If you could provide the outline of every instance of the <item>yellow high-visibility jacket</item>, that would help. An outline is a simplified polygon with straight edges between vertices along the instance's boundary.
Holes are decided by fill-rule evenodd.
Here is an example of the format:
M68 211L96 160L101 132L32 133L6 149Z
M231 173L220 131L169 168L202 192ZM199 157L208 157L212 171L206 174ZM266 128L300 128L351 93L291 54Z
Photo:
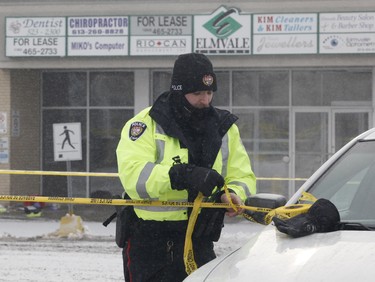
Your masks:
M179 156L182 163L188 163L188 149L181 145L179 138L176 138L176 129L171 129L172 119L165 107L159 107L154 104L153 108L160 108L157 114L149 114L154 110L150 107L143 110L127 122L122 131L120 141L116 150L119 176L126 193L134 200L142 200L177 201L186 202L188 197L187 190L172 190L169 175L169 171L174 162L172 158ZM235 118L221 134L222 138L218 148L218 153L214 156L211 168L216 170L224 177L226 185L244 200L249 196L256 193L256 178L251 168L250 160L240 138L238 127L234 124ZM146 220L169 221L188 220L187 207L165 207L135 206L134 210L139 218ZM158 124L154 119L160 114L163 118L157 118ZM216 111L230 113L223 110L216 109ZM165 105L167 99L161 99Z

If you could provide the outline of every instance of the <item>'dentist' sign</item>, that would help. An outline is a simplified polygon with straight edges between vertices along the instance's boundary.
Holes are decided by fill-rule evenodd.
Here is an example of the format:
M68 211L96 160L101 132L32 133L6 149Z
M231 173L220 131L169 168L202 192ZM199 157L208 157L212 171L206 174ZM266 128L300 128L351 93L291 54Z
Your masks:
M44 57L65 56L65 44L66 40L65 35L65 22L66 24L65 17L6 17L6 56L13 57L30 57L35 56Z

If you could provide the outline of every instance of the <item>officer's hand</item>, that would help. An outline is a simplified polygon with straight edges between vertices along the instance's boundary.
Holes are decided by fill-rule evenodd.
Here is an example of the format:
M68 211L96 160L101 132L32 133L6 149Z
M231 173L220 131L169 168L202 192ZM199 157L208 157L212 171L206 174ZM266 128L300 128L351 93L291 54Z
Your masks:
M237 211L232 208L228 208L227 211L226 215L230 217L233 217L242 214L244 210L241 208L237 207ZM234 193L229 193L231 200L234 205L241 205L243 204L241 198L237 195ZM226 194L225 193L221 195L221 202L224 203L230 203L230 202Z
M224 179L217 171L212 169L185 164L176 164L171 167L169 174L172 189L178 190L182 190L186 189L191 190L195 190L202 193L205 196L210 196L212 192L215 187L221 188L224 184Z
M221 188L224 184L224 178L215 170L202 167L194 167L191 172L190 187L187 188L196 190L200 192L205 196L210 196L215 187Z
M175 164L170 168L169 173L170 180L171 184L171 188L175 190L183 190L187 189L188 183L188 171L187 173L188 165L186 164Z
M317 225L315 221L312 217L307 214L301 214L292 218L285 220L280 219L276 217L273 217L273 221L277 229L281 232L289 235L296 238L308 235L317 232Z

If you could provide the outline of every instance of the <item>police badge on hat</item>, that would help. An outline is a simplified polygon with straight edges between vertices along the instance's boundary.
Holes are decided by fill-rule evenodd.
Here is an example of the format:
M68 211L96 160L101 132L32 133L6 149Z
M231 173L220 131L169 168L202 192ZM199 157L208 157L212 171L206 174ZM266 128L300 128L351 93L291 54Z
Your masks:
M143 122L133 122L130 127L129 134L129 138L133 141L137 140L145 131L147 127Z
M207 86L211 86L213 84L214 80L213 76L209 74L208 75L204 75L202 80L203 84Z

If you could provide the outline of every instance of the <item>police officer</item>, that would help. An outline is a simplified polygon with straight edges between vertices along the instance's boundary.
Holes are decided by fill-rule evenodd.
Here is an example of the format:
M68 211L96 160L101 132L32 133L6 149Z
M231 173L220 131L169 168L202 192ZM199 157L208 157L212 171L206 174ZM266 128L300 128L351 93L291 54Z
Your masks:
M170 90L160 95L153 106L143 110L125 124L117 150L118 167L120 179L127 194L132 200L187 201L192 202L201 191L208 201L229 203L229 200L223 190L224 182L229 189L232 202L240 205L247 197L256 192L256 179L251 167L249 158L240 138L239 130L235 124L237 117L229 112L213 107L211 103L217 87L217 79L210 61L205 55L196 53L179 55L174 65ZM187 276L183 259L184 243L188 220L191 210L185 207L134 206L137 221L124 250L124 266L127 281L181 281ZM213 242L219 240L225 212L228 216L236 216L243 210L205 208L201 210L196 223L192 239L195 261L199 267L215 258Z

